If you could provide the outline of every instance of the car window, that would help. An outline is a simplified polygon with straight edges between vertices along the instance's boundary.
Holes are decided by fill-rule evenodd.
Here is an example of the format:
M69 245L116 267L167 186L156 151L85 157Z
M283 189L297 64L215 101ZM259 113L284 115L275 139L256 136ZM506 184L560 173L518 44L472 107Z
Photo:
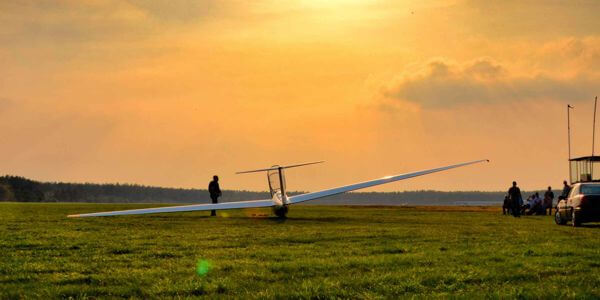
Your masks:
M600 185L582 185L581 188L581 194L587 195L596 194L600 194Z
M573 186L568 197L570 198L574 196L579 194L580 186L581 185L577 184Z

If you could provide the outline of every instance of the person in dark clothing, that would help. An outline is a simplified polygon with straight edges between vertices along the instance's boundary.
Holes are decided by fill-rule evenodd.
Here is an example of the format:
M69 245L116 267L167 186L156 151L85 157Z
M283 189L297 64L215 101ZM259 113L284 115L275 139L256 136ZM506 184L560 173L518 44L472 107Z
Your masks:
M571 188L567 182L566 180L564 181L563 182L563 190L561 196L559 196L558 200L560 200L567 199L569 195Z
M544 215L545 215L548 210L548 215L552 215L552 210L553 204L554 194L550 185L544 195L544 203L543 201Z
M508 194L511 200L513 216L518 217L520 216L522 198L520 189L517 186L517 182L513 180L512 187L508 190Z
M209 183L208 190L213 204L217 204L218 203L218 199L222 194L218 183L219 179L217 175L213 176L213 180ZM216 216L216 210L212 210L211 212L211 216Z

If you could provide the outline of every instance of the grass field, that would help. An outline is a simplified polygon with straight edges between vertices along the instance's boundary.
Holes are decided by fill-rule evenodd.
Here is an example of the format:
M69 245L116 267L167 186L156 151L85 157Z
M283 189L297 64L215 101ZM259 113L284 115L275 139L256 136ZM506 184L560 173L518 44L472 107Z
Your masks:
M578 228L554 225L551 217L529 216L518 219L501 215L495 208L377 207L343 207L293 206L286 221L257 216L269 210L229 211L211 219L206 212L100 218L66 219L66 214L143 207L139 205L1 203L0 211L0 298L115 297L150 298L163 297L308 298L391 298L416 296L427 297L549 297L600 298L600 226L594 225Z

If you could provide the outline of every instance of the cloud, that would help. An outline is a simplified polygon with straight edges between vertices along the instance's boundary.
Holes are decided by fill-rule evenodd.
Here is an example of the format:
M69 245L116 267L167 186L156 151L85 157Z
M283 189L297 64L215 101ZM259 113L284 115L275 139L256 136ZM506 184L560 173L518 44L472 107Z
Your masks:
M418 67L416 72L402 75L384 85L383 93L386 98L410 102L429 108L447 108L464 105L477 104L505 103L535 100L565 100L574 101L588 99L593 96L600 83L600 78L589 73L582 72L570 77L562 77L558 75L542 73L534 74L519 74L489 58L481 58L474 61L461 64L441 59L434 59Z
M571 37L561 39L544 44L532 53L531 59L537 59L542 64L549 66L555 66L559 65L563 68L579 71L597 72L600 71L600 36L588 36L584 38L577 38ZM530 46L530 48L535 48Z
M458 1L451 9L453 13L461 16L460 21L466 30L470 30L474 33L481 33L487 36L494 36L498 38L522 36L538 42L558 36L586 36L592 34L600 34L600 20L596 17L596 13L600 7L600 2L583 0L566 1L554 0L543 1L535 0L515 0L497 1L475 0Z
M153 0L149 1L135 0L122 1L114 0L88 1L43 1L13 1L0 2L0 42L6 45L19 45L30 46L41 43L85 43L90 42L121 41L126 42L149 38L171 29L177 31L186 30L184 26L203 21L212 16L222 16L233 8L229 1L217 1L213 0L201 1L184 0L174 1L165 1Z
M206 0L204 1L184 0L174 1L159 1L137 0L128 0L128 2L147 14L152 17L165 22L182 23L182 24L200 21L214 14L221 9L225 1Z
M37 44L56 43L62 44L112 40L130 40L147 34L153 30L145 15L134 7L125 3L112 1L96 2L65 1L61 2L50 1L30 2L25 2L6 3L0 4L0 25L4 25L0 28L0 43L11 46L26 46L30 47Z

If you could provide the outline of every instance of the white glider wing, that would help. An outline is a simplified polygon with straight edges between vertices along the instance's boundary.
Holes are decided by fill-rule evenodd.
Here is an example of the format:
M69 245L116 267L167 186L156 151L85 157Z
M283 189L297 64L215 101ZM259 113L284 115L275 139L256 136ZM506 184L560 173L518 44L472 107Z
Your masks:
M288 198L289 203L292 204L316 199L351 191L370 187L383 184L406 179L442 171L477 163L489 161L490 160L478 160L449 166L432 169L410 173L391 176L387 176L382 178L339 187L320 191L303 194L289 197Z
M178 212L196 211L219 210L231 209L248 208L270 207L274 205L273 200L270 199L266 200L243 201L237 202L229 202L214 204L203 204L191 205L177 206L153 208L139 209L93 213L70 215L67 217L92 217L109 216L126 215L149 214L155 213Z
M178 206L138 209L115 211L68 215L68 217L95 217L106 216L129 215L175 212L200 211L233 209L248 208L271 207L276 205L272 198L267 200L261 200L219 203L217 204L202 204ZM449 166L433 169L398 175L385 177L378 179L310 193L287 197L289 204L293 204L325 197L333 195L383 184L446 170L483 162L489 160L478 160ZM248 171L247 172L266 171L280 169L278 167L269 169ZM304 165L313 164L315 163L308 163L292 166L282 167L280 168L294 167Z

